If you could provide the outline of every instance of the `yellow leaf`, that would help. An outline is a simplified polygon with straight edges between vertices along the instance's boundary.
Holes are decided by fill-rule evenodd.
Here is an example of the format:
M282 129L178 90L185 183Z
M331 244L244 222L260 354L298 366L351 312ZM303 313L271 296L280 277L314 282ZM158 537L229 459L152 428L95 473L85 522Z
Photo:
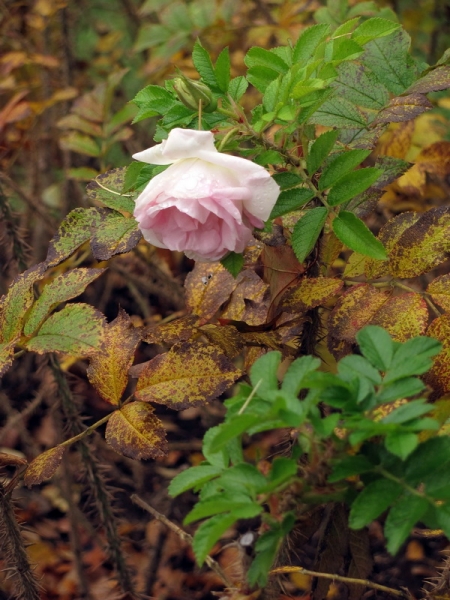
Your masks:
M435 357L433 365L429 372L424 376L425 382L433 388L437 396L441 396L450 391L450 315L445 314L432 321L426 332L428 336L433 337L441 342L443 347L440 353Z
M418 336L424 334L428 323L429 315L427 304L420 294L412 293L408 293L393 297L380 308L369 323L373 325L378 325L386 329L396 342L404 342L412 337Z
M281 301L281 306L285 309L293 311L302 311L316 307L324 304L326 300L338 293L343 286L343 282L334 278L321 277L321 278L303 278L299 286L290 290L285 298Z
M167 443L164 428L160 420L153 414L154 408L148 404L141 402L132 402L113 413L108 422L105 433L105 438L108 444L117 452L134 459L145 459L161 457L167 454Z
M434 279L429 285L426 291L430 294L433 300L446 311L450 312L450 274L445 274Z
M24 482L29 488L33 485L39 484L44 481L51 478L62 461L63 455L65 451L65 447L61 445L56 446L56 447L46 451L33 460L29 465L25 472L24 478Z
M368 257L355 252L353 252L350 256L346 264L343 275L344 279L356 277L364 274L366 259L368 260ZM375 261L378 262L383 263L386 261Z
M198 330L207 338L210 343L219 347L225 354L231 358L233 358L241 352L244 346L243 337L233 325L226 325L220 326L212 324L206 324Z
M199 320L198 316L188 315L172 321L158 325L153 326L146 328L143 332L143 341L150 344L164 344L169 346L181 341L185 341L193 337L196 331L196 326Z

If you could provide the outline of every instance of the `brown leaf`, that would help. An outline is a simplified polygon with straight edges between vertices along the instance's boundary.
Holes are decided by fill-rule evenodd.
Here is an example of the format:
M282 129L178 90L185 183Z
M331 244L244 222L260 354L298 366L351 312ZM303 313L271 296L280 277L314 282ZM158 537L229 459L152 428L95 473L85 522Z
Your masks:
M351 555L351 561L349 566L347 575L351 578L362 579L367 579L371 574L373 566L373 562L370 545L368 530L364 529L356 531L349 529L349 547ZM365 590L365 586L355 585L349 585L349 600L360 600Z
M243 373L215 346L206 345L199 342L185 342L175 345L168 353L159 355L149 362L139 378L135 395L139 399L146 402L157 402L178 410L191 406L208 402L216 398L235 382Z
M108 422L105 433L105 438L107 442L116 452L137 460L161 457L167 455L167 442L164 428L160 420L153 414L154 408L149 404L142 402L131 402L113 413Z
M412 337L423 335L427 327L429 316L427 305L425 301L420 294L414 293L407 293L390 298L377 312L369 323L373 325L378 325L386 329L396 342L404 342Z
M305 272L305 268L297 259L294 252L290 246L285 245L274 247L265 245L261 257L264 267L264 279L269 285L274 310L276 304L281 298L282 293L286 291L290 285L296 281L297 277Z
M406 90L406 93L427 93L446 89L450 87L450 66L445 65L443 66L439 66L435 68L422 77Z
M227 319L244 322L251 326L255 326L260 325L266 322L270 302L268 290L269 286L252 270L246 269L239 274L236 280L237 286L231 296L230 301L221 317Z
M187 307L192 313L201 317L203 321L207 321L214 316L224 302L228 300L231 294L236 287L237 281L219 262L215 263L203 263L197 262L192 272L188 274L185 283Z
M196 326L199 321L198 317L194 315L188 315L160 325L155 325L144 329L143 334L143 341L150 344L163 344L169 346L181 341L185 341L191 338L195 333L197 331Z
M89 380L103 399L112 404L117 405L120 400L128 382L128 371L133 361L135 351L141 336L140 331L134 327L130 318L125 311L121 309L116 319L104 327L104 342L102 348L92 355L87 372Z
M46 451L33 460L29 465L25 472L24 478L24 482L28 487L42 483L43 481L51 478L57 469L61 462L65 451L65 446L59 445Z
M0 467L11 466L16 467L21 467L27 464L27 460L15 454L0 452Z
M299 287L291 288L288 293L281 302L281 306L292 311L302 311L323 305L326 300L335 295L340 291L343 285L342 281L335 278L330 278L322 277L320 278L302 278Z
M419 93L413 93L407 96L403 96L392 98L388 106L380 111L373 124L408 121L412 120L424 112L433 108L432 103L423 95Z
M424 377L425 382L433 388L438 397L450 391L450 315L445 314L432 321L425 334L436 339L442 343L443 347L441 351L434 360L432 368Z
M445 274L434 279L429 285L426 291L430 294L434 302L435 302L445 310L445 311L450 312L450 274Z

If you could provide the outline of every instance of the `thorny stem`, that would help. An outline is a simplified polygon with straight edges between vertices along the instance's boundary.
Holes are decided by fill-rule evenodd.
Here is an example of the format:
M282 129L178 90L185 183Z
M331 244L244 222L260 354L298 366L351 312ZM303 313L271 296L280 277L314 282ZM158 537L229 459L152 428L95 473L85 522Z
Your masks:
M362 585L381 591L383 591L391 595L411 600L412 596L406 591L395 590L395 589L363 579L352 578L338 575L313 571L301 567L290 566L286 567L282 567L274 569L269 573L272 575L287 573L299 573L315 577L337 581L349 584Z
M167 518L166 516L159 512L135 494L133 494L130 499L154 517L168 527L172 531L178 535L182 540L192 546L193 537ZM234 584L229 579L220 566L212 557L208 556L205 559L205 563L219 576L228 588L233 588Z

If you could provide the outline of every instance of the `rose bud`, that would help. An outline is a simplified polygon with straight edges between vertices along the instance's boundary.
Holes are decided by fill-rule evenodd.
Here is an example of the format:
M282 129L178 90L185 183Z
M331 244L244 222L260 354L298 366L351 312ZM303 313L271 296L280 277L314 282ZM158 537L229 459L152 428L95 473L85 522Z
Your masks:
M166 141L132 156L137 160L156 165L172 165L163 172L153 178L136 200L134 215L145 239L157 247L184 252L188 257L198 261L211 262L218 261L231 251L241 254L251 240L253 227L263 228L264 221L268 219L279 194L279 186L265 169L249 160L221 153L215 148L213 132L174 128Z
M211 91L208 86L199 81L189 79L180 72L180 76L174 79L173 87L179 99L187 108L198 111L199 107L200 100L202 104L202 109L206 112L213 112L217 107L217 102L214 98Z

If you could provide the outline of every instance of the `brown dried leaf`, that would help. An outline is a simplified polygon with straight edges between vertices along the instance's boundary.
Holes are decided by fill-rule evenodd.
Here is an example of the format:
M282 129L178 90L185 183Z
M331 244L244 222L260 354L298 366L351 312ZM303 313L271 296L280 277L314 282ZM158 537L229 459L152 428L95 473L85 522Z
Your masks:
M214 316L224 302L228 300L231 294L237 285L237 281L219 262L215 263L203 263L197 262L192 272L188 274L185 283L187 307L192 313L201 317L203 321L207 321Z
M212 324L207 324L202 326L199 331L206 337L211 344L217 346L228 356L232 358L240 354L244 346L242 335L237 330L233 325L226 325L220 326Z
M403 96L392 98L388 106L381 111L380 111L373 124L408 121L412 120L424 112L433 108L432 103L423 95L419 93L413 93L407 96Z
M272 331L268 332L246 332L242 333L242 337L246 346L250 346L261 347L266 349L279 350L281 342L279 335L276 331Z
M450 207L437 207L421 215L417 222L403 232L389 253L389 267L391 274L397 277L408 278L417 276L432 269L446 260L450 249Z
M328 324L329 336L338 340L353 342L358 331L367 324L371 322L374 316L378 311L388 300L390 295L390 291L382 291L368 284L360 284L353 287L342 296L338 301L329 316Z
M138 460L162 457L167 454L167 442L164 428L159 418L153 414L154 408L149 404L142 402L131 402L113 413L108 422L105 433L105 438L108 444L117 452L131 458Z
M230 301L225 310L220 317L236 321L242 321L252 326L260 325L266 322L270 302L268 289L269 287L253 270L247 269L239 274L236 280L237 286L231 296Z
M274 247L265 245L261 257L262 262L264 266L264 281L268 282L270 287L271 296L274 306L281 298L281 294L287 290L290 285L296 281L297 277L305 272L304 266L300 264L292 248L285 244L283 245Z
M199 320L197 316L193 315L189 315L177 319L173 321L159 325L155 325L144 329L143 334L143 341L150 344L159 344L172 345L181 341L185 341L193 337L196 331L196 326Z
M92 355L87 372L88 379L103 399L112 404L117 405L120 400L128 382L128 371L133 361L135 350L140 340L141 335L139 330L134 327L130 318L125 311L121 309L116 319L104 327L104 343L101 349Z
M299 286L295 288L291 288L288 293L281 302L281 306L292 311L302 311L322 305L326 300L335 295L340 291L343 285L343 281L334 278L319 277L321 278L306 278L302 279Z
M0 467L8 466L12 466L17 468L23 466L27 464L27 460L15 454L0 452Z
M147 364L138 381L136 393L137 398L146 402L157 402L178 410L191 406L208 402L219 396L241 376L242 372L215 346L203 344L199 342L185 342L175 345L168 353L158 355Z
M404 342L412 337L423 335L427 327L429 316L427 305L425 301L420 294L414 293L407 293L390 298L373 317L369 324L382 326L388 331L395 341Z
M446 311L450 312L450 274L445 274L434 279L429 285L426 291L430 294L433 300Z
M430 370L424 377L425 382L433 388L438 397L450 391L450 315L445 314L432 321L425 334L438 340L442 343L443 348L434 360L433 366Z
M351 557L351 561L347 573L348 577L359 579L367 579L371 574L373 566L373 562L370 545L368 530L364 529L356 531L349 529L349 546ZM360 600L366 588L360 585L349 585L349 600Z
M25 472L24 478L24 482L28 487L42 483L43 481L51 478L57 469L61 462L65 451L65 446L59 445L46 451L33 460L29 465Z

